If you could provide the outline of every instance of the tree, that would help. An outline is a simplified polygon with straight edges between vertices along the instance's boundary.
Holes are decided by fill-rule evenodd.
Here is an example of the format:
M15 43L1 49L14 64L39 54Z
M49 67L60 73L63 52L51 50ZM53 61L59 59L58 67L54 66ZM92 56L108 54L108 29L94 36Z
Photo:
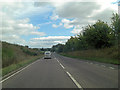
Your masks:
M79 44L78 50L83 50L88 49L88 45L86 41L85 36L82 34L78 34L78 40L79 40L78 44L79 42L78 46Z
M88 25L84 30L84 34L83 34L87 43L88 43L88 45L92 46L90 47L99 48L110 47L112 44L111 40L112 38L112 34L111 33L112 29L108 26L108 24L103 22L103 21L98 20L94 25Z
M116 13L115 15L114 13L111 19L112 20L111 23L112 23L111 26L113 30L115 38L115 42L116 44L120 44L120 16ZM118 40L119 40L119 41L118 42Z
M113 20L111 22L113 23L111 25L114 32L115 40L115 45L118 46L118 57L119 55L118 59L120 60L120 17L117 13L112 15L114 16L111 18Z

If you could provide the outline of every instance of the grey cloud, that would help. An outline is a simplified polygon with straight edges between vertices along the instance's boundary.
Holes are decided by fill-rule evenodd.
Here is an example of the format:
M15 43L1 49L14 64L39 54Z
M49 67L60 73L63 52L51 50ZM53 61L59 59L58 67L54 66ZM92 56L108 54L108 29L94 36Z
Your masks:
M78 24L80 26L79 29L74 28L72 32L71 30L72 34L74 32L76 33L77 31L81 31L80 29L85 26L89 24L94 24L98 19L99 21L99 19L104 21L110 23L110 17L111 17L113 12L116 12L111 9L113 8L107 8L102 10L104 11L98 11L101 10L102 6L102 4L100 4L97 2L68 2L64 4L60 7L56 7L56 11L55 9L57 16L58 14L60 18L67 18L68 20L70 19L74 19L73 22L69 22L68 25L73 25L75 28Z
M112 10L108 8L106 9L105 10L101 12L96 14L96 15L92 17L93 20L97 20L95 19L99 20L98 19L101 20L105 21L106 22L110 23L110 19L112 16L112 15L115 11Z
M34 6L37 7L39 7L51 5L51 2L34 2Z
M56 8L56 12L60 17L67 18L77 18L81 19L85 18L89 15L95 10L100 8L100 4L99 6L96 2L69 2L65 4L61 7Z

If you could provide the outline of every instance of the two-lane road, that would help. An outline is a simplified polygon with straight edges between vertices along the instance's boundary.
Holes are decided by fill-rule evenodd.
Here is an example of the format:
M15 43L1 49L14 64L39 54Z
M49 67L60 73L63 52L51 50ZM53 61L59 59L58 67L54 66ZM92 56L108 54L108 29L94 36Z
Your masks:
M91 62L89 63L82 60L79 60L66 57L58 55L59 54L53 54L52 57L52 59L43 59L43 58L38 60L34 63L32 64L28 67L24 69L20 72L11 77L3 82L2 83L3 88L117 88L118 86L118 71L116 66L112 66L115 68L110 68L106 65L100 65L99 63L95 64Z

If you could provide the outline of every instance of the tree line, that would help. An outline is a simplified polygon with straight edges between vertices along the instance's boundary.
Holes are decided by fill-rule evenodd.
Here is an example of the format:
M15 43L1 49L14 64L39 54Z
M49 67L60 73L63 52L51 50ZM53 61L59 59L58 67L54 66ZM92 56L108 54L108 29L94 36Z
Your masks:
M120 48L120 18L118 14L117 13L113 14L111 18L111 24L108 24L108 23L101 20L98 20L95 24L89 25L86 26L82 28L82 33L80 33L75 36L71 36L70 40L69 38L68 41L64 44L59 44L55 45L52 47L52 51L61 52L66 52L80 50L95 49L99 49L109 47L115 46L119 46Z

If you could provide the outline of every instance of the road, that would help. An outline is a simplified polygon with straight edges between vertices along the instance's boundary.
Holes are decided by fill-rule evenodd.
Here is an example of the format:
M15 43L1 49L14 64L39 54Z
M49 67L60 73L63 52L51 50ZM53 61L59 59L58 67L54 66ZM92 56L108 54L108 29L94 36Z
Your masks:
M94 62L81 60L75 59L70 58L59 55L55 53L52 54L52 59L43 59L43 58L38 60L24 69L7 79L3 82L2 83L2 87L5 88L117 88L118 86L118 70L116 65L106 64Z

